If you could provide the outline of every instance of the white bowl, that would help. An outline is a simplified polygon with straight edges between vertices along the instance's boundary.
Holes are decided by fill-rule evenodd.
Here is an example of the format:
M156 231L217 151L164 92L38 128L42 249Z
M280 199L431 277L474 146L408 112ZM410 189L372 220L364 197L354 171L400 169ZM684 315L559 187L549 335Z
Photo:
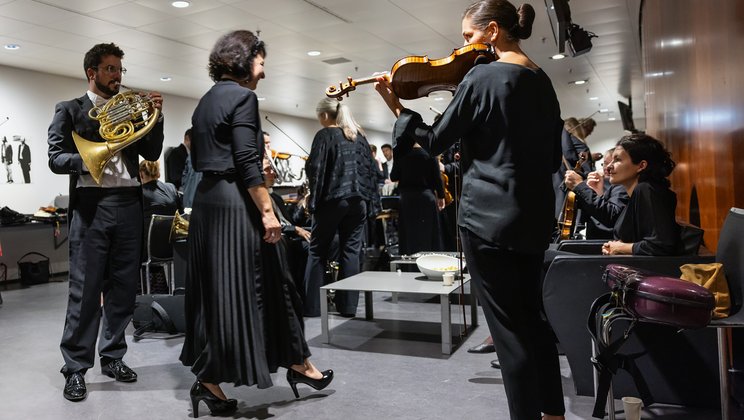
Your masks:
M423 255L415 260L419 270L423 273L430 279L442 280L443 274L449 272L459 274L459 259L454 257L438 254ZM465 266L465 261L463 261L463 269Z

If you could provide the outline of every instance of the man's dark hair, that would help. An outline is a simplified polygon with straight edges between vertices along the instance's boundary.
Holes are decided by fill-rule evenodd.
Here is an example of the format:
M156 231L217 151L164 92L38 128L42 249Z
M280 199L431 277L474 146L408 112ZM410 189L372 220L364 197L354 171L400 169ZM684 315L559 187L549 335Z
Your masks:
M259 54L266 56L266 44L250 31L244 30L236 30L221 37L214 46L210 54L208 67L210 76L214 82L221 80L224 75L228 74L233 76L239 80L250 80L252 76L251 72L254 58Z
M393 147L389 144L383 144L381 147L381 149L390 148L388 149L393 149Z
M87 81L87 69L97 67L102 61L103 57L110 55L114 55L120 59L124 58L124 52L117 46L113 43L101 43L93 46L86 54L84 58L84 71Z
M187 129L184 134L184 137L188 137L191 138L192 129L191 127Z

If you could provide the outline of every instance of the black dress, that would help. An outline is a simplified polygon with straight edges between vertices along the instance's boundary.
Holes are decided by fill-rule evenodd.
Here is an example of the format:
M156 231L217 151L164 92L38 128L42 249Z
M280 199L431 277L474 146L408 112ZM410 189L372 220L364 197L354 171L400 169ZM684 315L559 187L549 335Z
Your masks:
M398 164L394 166L390 176L392 181L398 181L398 190L400 198L400 204L398 228L400 253L409 255L422 251L442 251L442 242L437 205L437 197L444 197L444 192L442 180L437 161L421 148L415 148L409 153L395 159Z
M186 304L187 332L180 360L192 370L199 380L211 383L231 382L237 385L257 385L261 389L272 385L270 374L279 368L301 363L311 355L304 338L302 321L295 310L301 305L291 277L286 271L286 254L282 244L271 245L262 240L263 230L259 212L246 189L263 183L262 169L263 145L257 140L261 131L256 94L232 81L219 81L200 100L192 118L192 162L196 170L205 173L195 195L189 230L189 259L186 276Z

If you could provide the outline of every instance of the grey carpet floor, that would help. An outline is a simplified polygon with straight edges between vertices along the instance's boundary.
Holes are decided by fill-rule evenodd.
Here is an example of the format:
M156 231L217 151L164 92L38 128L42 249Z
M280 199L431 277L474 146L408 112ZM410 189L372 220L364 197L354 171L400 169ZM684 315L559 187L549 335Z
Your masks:
M316 318L306 320L306 335L313 354L312 360L320 369L333 368L336 374L333 384L321 392L299 384L301 399L295 399L281 369L273 376L274 387L262 390L252 387L222 386L226 394L239 400L239 409L231 418L264 419L497 419L508 419L508 409L500 371L490 367L491 354L468 354L465 349L482 341L489 333L481 315L481 324L449 355L440 354L439 304L402 296L397 304L391 302L390 295L374 294L375 321L364 321L363 302L360 298L359 319L332 317L333 343L325 345L320 338L320 320ZM131 327L128 333L129 349L125 361L139 374L139 381L131 384L118 383L100 373L99 365L86 374L89 396L84 402L70 403L61 396L65 381L59 371L62 361L58 346L63 326L66 306L67 282L59 281L23 289L3 291L4 304L0 305L0 419L184 419L193 417L188 396L194 377L178 360L183 338L131 341ZM561 359L567 419L590 419L593 398L575 396L567 362ZM643 418L670 420L704 420L721 418L717 410L693 410L682 407L654 406L643 411ZM199 418L210 418L208 409L202 404ZM460 310L453 306L453 319L461 323ZM623 419L620 401L618 419Z

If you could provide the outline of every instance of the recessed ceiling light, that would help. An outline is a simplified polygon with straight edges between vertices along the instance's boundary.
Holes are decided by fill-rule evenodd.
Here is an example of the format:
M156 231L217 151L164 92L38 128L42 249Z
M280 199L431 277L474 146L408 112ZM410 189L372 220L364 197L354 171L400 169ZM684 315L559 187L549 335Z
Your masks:
M267 99L264 97L258 97L257 100L259 101L263 101Z
M443 97L439 96L437 97L435 97L434 100L437 101L443 101L444 99Z
M186 8L190 6L190 2L188 1L175 1L171 2L171 5L176 8Z
M5 44L4 48L8 50L16 50L20 49L20 45L10 43L12 44Z
M172 77L168 76L162 76L161 78L160 76L160 81L167 82L172 80Z
M593 97L589 97L589 100L594 101L599 99L598 97L594 96Z
M559 54L561 53L557 54L556 54L550 57L550 59L557 60L558 60L562 59L566 57L565 54Z
M571 84L578 85L582 85L588 82L588 80L587 79L584 79L580 80L576 80L568 83Z
M319 56L321 53L321 51L313 50L309 51L307 53L308 56Z
M609 116L608 121L614 121L617 119L614 117L610 117Z
M598 111L601 113L605 113L609 112L609 109L605 108L603 108Z

